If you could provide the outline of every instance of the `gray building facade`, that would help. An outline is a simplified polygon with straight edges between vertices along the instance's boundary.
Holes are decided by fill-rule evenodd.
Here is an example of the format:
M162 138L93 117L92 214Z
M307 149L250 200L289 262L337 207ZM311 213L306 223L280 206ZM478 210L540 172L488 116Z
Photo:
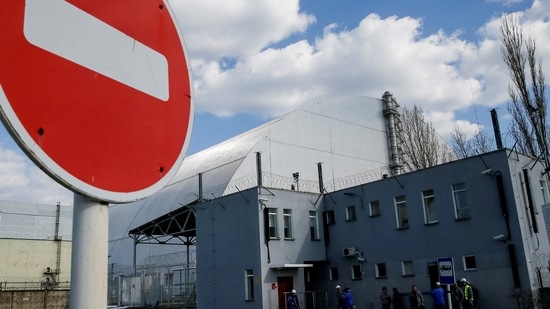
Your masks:
M467 278L479 291L477 308L515 308L509 296L514 289L532 292L550 286L548 225L550 202L547 173L539 160L504 149L410 173L401 173L396 136L398 132L395 100L386 94L382 99L342 96L314 103L281 118L187 158L176 176L164 189L147 199L126 205L110 206L110 263L137 263L148 255L141 245L147 243L149 254L169 250L196 250L196 303L198 308L286 308L285 296L294 288L297 292L303 308L336 308L335 285L348 286L353 289L358 308L372 308L380 306L379 296L382 286L399 288L405 303L413 283L424 293L427 308L431 308L430 289L439 278L438 258L452 258L455 279ZM187 246L163 246L178 240Z

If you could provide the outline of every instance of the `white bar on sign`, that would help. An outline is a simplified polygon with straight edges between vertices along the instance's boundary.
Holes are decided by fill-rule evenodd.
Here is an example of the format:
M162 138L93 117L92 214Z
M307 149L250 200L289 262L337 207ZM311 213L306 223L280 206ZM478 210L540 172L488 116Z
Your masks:
M168 101L169 95L168 64L165 56L86 12L63 0L26 0L24 23L24 35L31 44L126 85L164 101Z

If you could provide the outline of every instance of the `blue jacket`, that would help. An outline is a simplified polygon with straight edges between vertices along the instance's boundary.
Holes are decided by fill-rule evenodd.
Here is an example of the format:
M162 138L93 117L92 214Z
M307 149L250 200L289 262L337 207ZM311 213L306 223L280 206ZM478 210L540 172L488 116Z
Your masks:
M346 288L343 292L343 304L345 308L347 308L352 307L355 303L354 304L353 294L353 290L350 288Z
M439 286L433 289L432 288L431 295L432 296L434 303L434 305L440 305L445 304L445 293L444 289Z

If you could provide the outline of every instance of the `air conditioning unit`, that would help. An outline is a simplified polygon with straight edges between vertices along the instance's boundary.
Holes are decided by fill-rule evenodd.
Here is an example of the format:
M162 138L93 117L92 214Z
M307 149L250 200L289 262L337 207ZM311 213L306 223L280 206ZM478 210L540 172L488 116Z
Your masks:
M356 248L354 247L347 247L342 249L343 256L346 257L355 256L356 250Z

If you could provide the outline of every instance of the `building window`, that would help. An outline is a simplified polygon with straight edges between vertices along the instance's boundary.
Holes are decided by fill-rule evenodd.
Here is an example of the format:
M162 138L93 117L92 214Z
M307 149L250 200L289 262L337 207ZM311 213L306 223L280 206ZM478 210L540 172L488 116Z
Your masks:
M475 256L463 256L464 270L475 270L477 269Z
M380 216L381 214L380 206L380 202L378 201L371 201L369 204L369 208L370 216L372 217L376 216Z
M466 189L464 183L460 183L452 185L453 193L453 197L456 214L456 219L466 219L470 218L469 208L467 202Z
M317 211L309 211L309 221L310 235L310 239L313 240L319 240L318 229Z
M376 278L386 278L387 276L386 266L385 263L377 263L379 264L375 264Z
M544 220L548 236L549 234L550 236L550 205L546 204L542 206L543 220L544 218ZM550 240L549 238L549 242L550 244Z
M250 301L250 300L254 300L254 281L253 270L248 268L245 272L245 300Z
M423 198L424 209L425 217L425 223L428 224L436 223L438 222L437 213L435 202L434 190L430 189L422 192Z
M356 221L356 213L355 206L350 206L346 207L346 221Z
M329 269L330 273L329 271L330 280L339 280L339 276L338 269L337 267L332 267Z
M326 225L330 225L335 224L335 217L334 210L329 210L331 211L325 211L324 213L324 217L325 223Z
M277 210L276 208L268 208L269 220L269 237L272 239L277 239L278 237L278 233Z
M549 199L548 188L546 180L541 179L540 182L541 193L542 195L543 200L543 204L547 204L549 203Z
M414 276L413 261L402 261L402 275L405 276Z
M408 217L407 213L405 196L399 196L395 198L395 202L397 219L397 226L399 229L408 228L409 226Z
M283 212L284 233L284 238L287 239L291 239L293 238L292 231L292 210L290 209L284 209Z
M361 266L359 265L356 265L352 266L352 280L358 280L362 279L362 275Z

